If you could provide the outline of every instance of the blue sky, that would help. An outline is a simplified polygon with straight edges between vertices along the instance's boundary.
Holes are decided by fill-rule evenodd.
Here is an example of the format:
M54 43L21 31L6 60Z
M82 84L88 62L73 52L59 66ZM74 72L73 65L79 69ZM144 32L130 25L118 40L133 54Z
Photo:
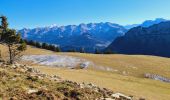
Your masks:
M91 23L98 22L110 22L117 23L122 25L140 23L145 20L148 19L163 18L170 19L170 0L0 0L0 15L5 15L8 17L10 26L12 28L20 29L24 27L29 28L31 28L39 26L47 26L53 24L57 24L58 26L72 24L88 23L93 22Z

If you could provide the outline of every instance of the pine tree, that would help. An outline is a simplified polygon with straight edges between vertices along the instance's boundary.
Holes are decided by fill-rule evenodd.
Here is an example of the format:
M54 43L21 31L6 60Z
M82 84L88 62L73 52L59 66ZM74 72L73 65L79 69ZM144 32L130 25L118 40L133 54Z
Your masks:
M42 47L43 49L47 49L48 48L48 44L46 43L42 43Z
M27 47L27 45L25 41L21 40L20 42L21 46L18 47L18 50L21 51L25 51Z
M27 45L29 43L28 40L24 39L22 39Z
M51 51L56 51L56 47L53 45L51 45L50 48Z
M0 41L2 37L2 36L4 32L2 32L6 30L8 26L7 19L5 16L1 16L1 18L0 16L1 20L0 33Z
M84 48L80 48L80 53L85 53L85 52Z
M12 64L16 59L17 58L21 55L19 54L26 49L26 45L24 41L21 43L21 38L19 34L19 32L17 35L15 30L7 29L8 30L4 31L6 33L3 33L2 39L3 43L7 45L8 47L9 54L10 58L9 63Z
M56 46L55 49L56 52L61 52L61 51L60 47Z
M52 47L51 43L48 47L48 50L52 50L53 45Z
M115 53L111 51L113 50L107 50L103 53L106 54L112 54Z
M76 49L74 48L67 51L68 52L76 52Z
M1 27L4 31L7 30L8 26L7 20L6 16L2 16L0 17L1 19Z
M28 45L35 46L36 46L36 42L32 40L30 40L29 42L28 40Z
M35 45L37 48L41 48L43 46L38 42L36 42Z
M100 54L100 52L97 48L95 50L95 54Z
M46 44L46 47L43 49L49 50L49 44Z
M17 57L18 58L22 55L20 55L22 51L26 50L26 44L23 40L22 42L21 39L20 33L16 33L16 31L12 29L8 29L8 27L7 18L5 16L1 16L3 17L0 17L2 20L2 25L1 25L3 30L1 36L1 43L7 45L9 53L9 59L10 57L9 62L11 64L13 64L16 59L17 61Z

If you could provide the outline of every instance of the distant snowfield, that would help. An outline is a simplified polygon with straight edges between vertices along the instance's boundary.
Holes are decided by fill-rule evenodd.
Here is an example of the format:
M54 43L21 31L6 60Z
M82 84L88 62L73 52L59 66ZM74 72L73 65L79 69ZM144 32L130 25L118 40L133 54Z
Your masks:
M102 66L94 64L93 62L82 58L70 56L62 55L25 55L20 59L23 61L30 61L34 63L32 64L35 64L47 66L58 67L69 68L73 68L78 67L83 69L85 68L92 67L96 69L115 72L115 71L119 71L118 70L110 68L111 67Z
M48 66L64 67L73 68L78 66L82 68L85 68L91 66L89 65L93 65L93 63L84 59L76 57L61 55L25 55L21 58L23 62L24 61L31 61L35 64L43 65Z

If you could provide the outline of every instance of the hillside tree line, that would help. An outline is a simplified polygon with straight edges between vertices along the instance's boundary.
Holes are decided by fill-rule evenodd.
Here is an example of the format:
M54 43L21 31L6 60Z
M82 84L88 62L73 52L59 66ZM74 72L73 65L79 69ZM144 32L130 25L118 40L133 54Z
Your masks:
M59 46L54 45L46 43L41 43L37 41L29 40L31 41L27 40L23 40L29 45L34 46L38 48L49 50L57 52L61 52L61 50Z

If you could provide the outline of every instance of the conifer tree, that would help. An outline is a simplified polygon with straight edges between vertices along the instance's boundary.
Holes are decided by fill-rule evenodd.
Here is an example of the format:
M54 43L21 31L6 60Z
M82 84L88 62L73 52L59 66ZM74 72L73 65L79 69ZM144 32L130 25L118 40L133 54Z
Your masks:
M7 19L6 16L2 16L0 17L1 19L1 28L5 31L8 27Z
M77 49L73 48L67 51L68 52L76 52L76 50Z
M29 45L36 46L36 42L32 40L31 39L28 43Z
M48 47L48 50L52 50L52 46L51 43Z
M9 55L9 63L12 64L13 64L16 59L17 61L17 57L18 58L22 55L20 55L22 51L26 50L26 44L23 40L22 42L21 39L20 33L16 33L16 31L12 29L9 29L8 27L7 18L5 16L1 16L3 17L0 17L2 20L2 22L1 27L3 31L2 30L1 39L1 43L7 46L8 47Z
M24 39L25 40L21 39L27 44L29 43L28 40Z
M48 48L48 44L46 43L42 43L42 47L43 49L47 49Z
M43 46L38 42L36 42L35 45L37 48L41 48Z
M113 50L107 50L103 53L106 54L112 54L115 53L111 51Z
M80 48L80 53L85 53L85 52L84 48Z
M51 49L52 51L56 51L56 49L55 45L52 45Z
M56 46L55 49L56 52L61 52L61 50L59 46Z
M95 50L95 54L100 54L100 52L97 48Z

